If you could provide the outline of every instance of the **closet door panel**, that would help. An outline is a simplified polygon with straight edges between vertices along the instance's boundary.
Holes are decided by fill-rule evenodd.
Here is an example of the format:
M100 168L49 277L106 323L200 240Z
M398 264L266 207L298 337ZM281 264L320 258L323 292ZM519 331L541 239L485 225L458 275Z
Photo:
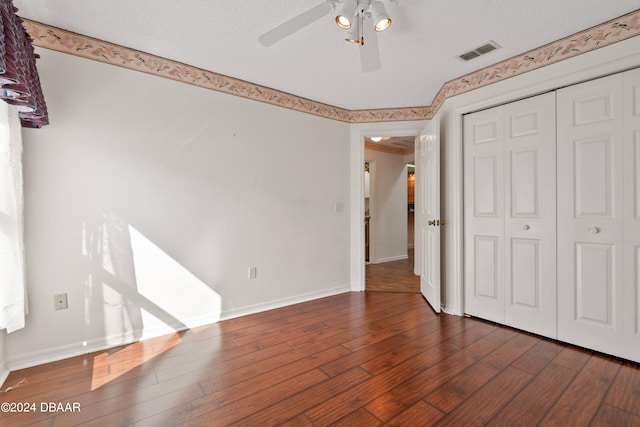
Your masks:
M558 339L608 353L620 355L624 352L624 317L623 260L624 256L623 231L623 179L624 147L623 130L623 75L615 75L559 90L557 94L558 120L557 157L558 169Z
M502 107L498 107L468 115L464 119L464 133L465 145L464 149L465 223L465 313L504 324L504 152Z
M615 328L614 322L617 306L613 304L613 298L615 291L614 271L615 249L614 245L606 244L583 243L577 242L575 248L575 255L576 271L575 284L576 318L581 321L593 322Z
M474 182L473 187L474 202L473 205L475 218L496 218L499 216L498 201L498 188L499 184L498 179L498 165L501 163L499 157L495 152L488 154L480 154L473 157L473 178Z
M556 132L555 93L549 93L505 105L505 241L507 246L505 252L505 324L550 337L556 338L556 211L555 148Z
M613 92L609 92L606 88L605 91L588 93L584 95L578 95L573 101L573 123L574 127L586 126L595 124L601 122L610 122L614 120L613 109L613 104L618 101L618 96L614 96ZM582 87L590 84L589 83L574 86L571 88Z
M574 141L573 154L575 169L573 179L575 187L574 201L575 217L587 220L591 217L599 219L613 219L614 188L612 151L614 146L613 133L592 138L587 138Z
M475 235L474 259L475 269L472 278L474 284L473 295L474 298L487 298L496 301L500 298L502 293L498 288L501 274L499 270L500 263L499 258L500 252L500 239L494 236L485 236Z
M521 217L539 217L540 173L539 149L511 150L510 157L510 165L511 173L510 177L511 190L510 199L511 217Z
M629 343L633 343L629 350L634 349L634 354L626 356L640 363L640 270L640 243L636 242L629 242L625 248L625 263L631 266L625 273L625 284L627 284L626 293L630 297L626 300L627 324Z
M625 158L624 172L625 176L624 193L625 204L624 217L624 260L625 270L624 274L625 332L625 350L624 357L640 362L640 68L624 73L624 108L625 114L624 118Z
M511 247L511 274L510 281L511 285L509 305L537 310L540 308L540 277L542 269L540 263L541 256L540 249L541 244L540 240L528 239L511 239L510 243Z

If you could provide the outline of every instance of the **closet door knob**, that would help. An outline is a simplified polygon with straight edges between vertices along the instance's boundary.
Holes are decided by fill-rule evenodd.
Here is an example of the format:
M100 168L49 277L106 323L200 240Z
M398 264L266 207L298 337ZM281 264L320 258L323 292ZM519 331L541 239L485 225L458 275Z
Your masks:
M525 231L530 229L530 226L527 224L526 223L523 227L523 231L524 229Z
M589 232L592 234L597 234L601 231L600 230L598 227L594 226L593 226L589 228Z

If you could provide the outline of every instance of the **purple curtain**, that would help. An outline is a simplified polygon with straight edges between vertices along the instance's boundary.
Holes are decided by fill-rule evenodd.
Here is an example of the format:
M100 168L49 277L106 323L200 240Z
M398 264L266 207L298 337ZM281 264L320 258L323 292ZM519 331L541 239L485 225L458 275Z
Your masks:
M0 97L8 103L17 107L20 120L23 127L39 128L49 123L47 110L36 67L35 61L38 56L34 51L31 39L23 27L21 18L16 15L18 9L14 7L11 0L0 0Z

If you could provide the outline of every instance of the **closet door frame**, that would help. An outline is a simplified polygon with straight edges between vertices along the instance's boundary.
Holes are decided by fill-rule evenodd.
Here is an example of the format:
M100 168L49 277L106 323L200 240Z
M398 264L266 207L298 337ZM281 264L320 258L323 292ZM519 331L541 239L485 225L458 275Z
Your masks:
M541 68L448 98L444 102L438 112L443 138L443 169L444 173L443 208L448 220L443 241L443 280L445 284L443 295L444 310L450 314L464 315L464 295L465 289L464 276L465 260L464 233L464 196L463 185L465 173L463 165L463 118L466 114L589 80L640 66L640 37L627 39L605 47L574 57L569 61L562 61L547 65Z

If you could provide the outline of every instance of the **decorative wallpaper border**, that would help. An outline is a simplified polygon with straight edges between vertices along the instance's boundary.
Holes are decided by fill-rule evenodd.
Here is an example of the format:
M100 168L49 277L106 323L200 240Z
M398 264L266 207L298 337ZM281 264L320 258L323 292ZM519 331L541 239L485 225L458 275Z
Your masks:
M348 123L362 123L396 121L422 120L432 118L447 98L454 96L531 71L626 39L640 35L640 9L631 13L530 51L450 81L444 84L430 106L367 110L348 110L300 97L295 95L174 61L37 22L25 19L23 25L37 46L190 84L212 90Z
M445 83L436 96L431 106L437 111L446 99L488 85L583 54L614 43L640 35L640 9L559 40L537 48L458 78Z

